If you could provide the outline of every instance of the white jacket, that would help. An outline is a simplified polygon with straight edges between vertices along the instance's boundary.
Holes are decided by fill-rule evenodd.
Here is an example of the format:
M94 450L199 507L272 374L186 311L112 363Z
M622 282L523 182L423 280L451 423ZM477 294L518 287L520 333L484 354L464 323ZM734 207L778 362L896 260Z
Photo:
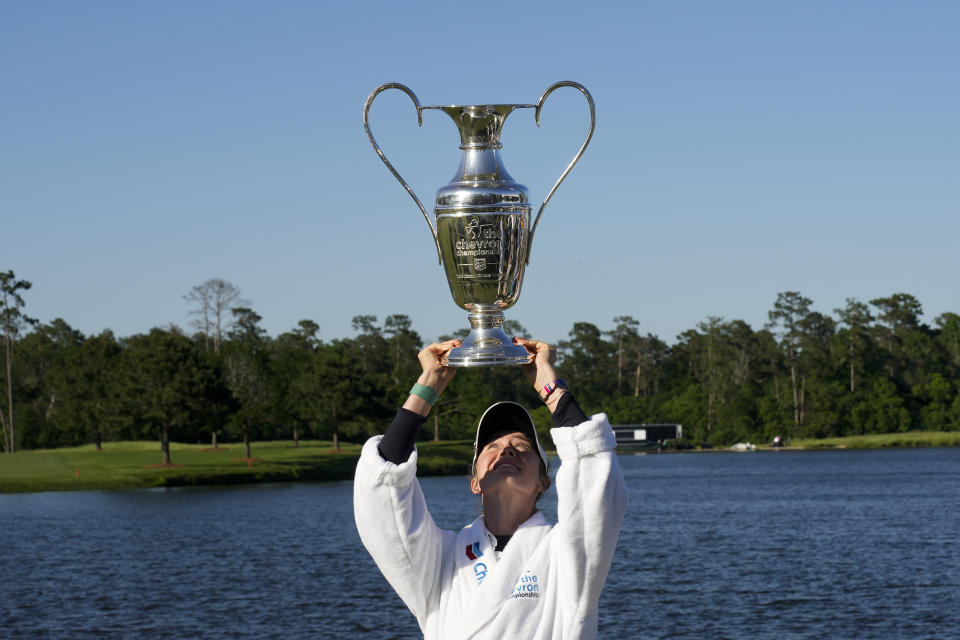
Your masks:
M561 462L555 481L558 498L558 524L550 525L538 511L519 527L498 559L494 552L496 541L483 524L482 516L457 533L438 528L429 514L416 474L417 451L399 466L383 459L376 448L381 436L370 439L363 448L354 483L354 511L361 540L386 578L416 617L426 640L596 638L598 599L607 576L627 504L626 489L614 452L615 438L606 416L600 413L577 427L554 428L550 431Z

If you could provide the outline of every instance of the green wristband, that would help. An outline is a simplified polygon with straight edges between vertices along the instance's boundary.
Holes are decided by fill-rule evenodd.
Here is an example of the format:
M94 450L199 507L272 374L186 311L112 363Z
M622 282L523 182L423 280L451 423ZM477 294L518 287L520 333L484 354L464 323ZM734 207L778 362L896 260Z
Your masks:
M415 383L409 393L419 397L429 404L431 405L435 404L438 398L438 394L432 387L418 383Z

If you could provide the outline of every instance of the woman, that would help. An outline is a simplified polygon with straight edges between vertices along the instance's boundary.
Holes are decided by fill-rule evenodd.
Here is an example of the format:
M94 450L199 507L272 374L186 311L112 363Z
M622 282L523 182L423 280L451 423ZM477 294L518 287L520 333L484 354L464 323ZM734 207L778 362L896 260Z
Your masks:
M385 435L372 438L365 445L356 471L354 501L355 517L361 539L382 572L417 619L425 639L508 638L596 638L598 599L609 569L626 506L626 490L614 452L615 438L604 413L587 418L554 370L555 353L546 342L514 338L530 352L530 364L521 367L551 411L555 426L550 433L562 464L557 473L558 523L552 526L536 508L537 498L550 487L545 458L529 414L517 403L496 403L483 414L478 425L470 489L482 497L483 515L457 533L439 529L431 518L415 475L417 456L414 444L421 424L457 370L441 365L446 352L460 344L459 340L431 344L418 354L423 371Z

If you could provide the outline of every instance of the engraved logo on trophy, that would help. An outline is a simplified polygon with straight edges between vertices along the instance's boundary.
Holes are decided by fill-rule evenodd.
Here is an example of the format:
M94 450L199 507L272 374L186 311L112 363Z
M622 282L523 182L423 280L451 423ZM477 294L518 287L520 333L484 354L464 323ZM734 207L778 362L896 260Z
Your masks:
M591 140L595 126L595 107L592 97L585 87L575 82L563 81L549 86L541 95L537 104L512 104L456 106L422 106L410 88L398 83L387 83L374 90L365 101L363 117L366 133L378 156L415 201L431 229L440 262L444 269L450 290L456 304L469 312L471 330L460 346L449 353L446 362L449 366L519 365L528 362L526 349L513 344L502 328L503 311L514 305L519 297L525 267L528 263L533 236L544 209L556 190L579 160ZM387 89L397 89L407 94L414 103L420 126L424 110L440 110L449 115L459 129L462 154L460 164L453 180L436 192L433 222L420 200L388 160L374 139L369 124L369 111L376 96ZM590 107L590 127L586 139L543 201L531 226L530 221L531 208L528 189L507 174L500 153L500 135L505 118L516 109L533 108L538 127L544 101L559 87L573 87L583 94Z

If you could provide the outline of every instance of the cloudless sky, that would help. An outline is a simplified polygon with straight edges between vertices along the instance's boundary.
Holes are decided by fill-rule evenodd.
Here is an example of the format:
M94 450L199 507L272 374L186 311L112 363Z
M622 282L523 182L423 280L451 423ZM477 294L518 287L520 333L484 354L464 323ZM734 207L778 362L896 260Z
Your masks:
M362 128L362 108L367 95L382 82L406 83L424 104L534 103L551 82L568 79L584 83L596 100L597 126L592 145L545 209L518 304L506 313L540 339L561 340L578 320L610 330L614 316L631 315L667 342L713 315L762 327L779 291L798 290L826 314L852 297L865 301L903 291L919 298L927 322L946 311L958 312L960 205L960 3L951 1L467 2L0 1L0 267L32 282L25 312L45 323L59 317L87 335L109 328L122 337L173 323L189 329L187 292L214 276L234 283L274 336L312 318L326 340L353 336L352 316L407 314L425 341L469 325L450 295L429 231L415 204L376 157ZM538 129L531 109L511 114L503 135L505 165L538 205L587 133L588 110L581 94L562 88L549 97ZM409 98L388 90L375 101L370 124L383 149L430 209L434 191L452 178L459 156L457 130L442 112L427 111L420 129Z

